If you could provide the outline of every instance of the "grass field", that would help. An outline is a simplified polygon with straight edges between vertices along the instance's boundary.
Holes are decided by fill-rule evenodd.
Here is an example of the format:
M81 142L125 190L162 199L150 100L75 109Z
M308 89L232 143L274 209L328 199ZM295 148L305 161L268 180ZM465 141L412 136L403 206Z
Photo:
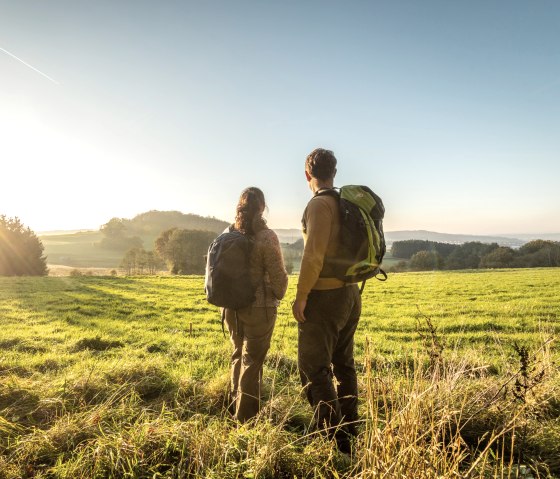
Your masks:
M45 249L45 254L48 258L49 263L57 265L62 265L74 267L85 267L114 268L118 267L123 256L123 252L117 252L101 248L97 245L103 238L102 232L97 231L85 231L66 234L41 235L40 239Z
M560 271L554 269L392 274L387 282L368 281L363 297L363 314L355 340L360 382L361 433L352 458L337 453L335 447L310 428L312 413L302 396L296 368L297 328L289 312L297 277L291 277L289 292L281 307L265 371L265 406L256 423L240 427L230 420L225 410L230 344L222 335L217 309L205 303L202 277L82 277L0 278L0 477L152 477L373 477L531 477L560 477L560 387L558 334L560 330Z

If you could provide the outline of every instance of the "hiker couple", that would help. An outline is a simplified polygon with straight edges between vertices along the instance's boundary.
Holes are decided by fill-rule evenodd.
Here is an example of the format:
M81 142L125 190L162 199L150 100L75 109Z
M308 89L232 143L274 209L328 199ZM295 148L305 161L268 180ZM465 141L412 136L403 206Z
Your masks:
M305 176L313 195L304 212L302 220L304 240L304 248L295 301L292 306L293 315L298 324L298 364L300 376L308 399L315 413L317 427L336 439L339 450L350 453L350 438L356 435L358 392L353 349L355 332L361 312L361 298L357 280L375 275L361 276L354 271L349 272L347 263L341 276L339 266L344 239L344 221L341 206L342 188L339 193L333 188L337 161L332 151L316 149L307 156L305 164ZM222 309L222 319L227 326L233 347L231 359L231 411L237 420L244 422L256 416L259 410L263 365L270 343L277 315L277 308L287 289L288 279L277 234L268 228L262 215L266 207L263 191L251 186L243 191L238 202L234 224L211 245L208 257L206 288L209 301L219 305L230 304ZM232 297L229 303L213 296L220 295L219 275L212 275L212 269L218 270L221 259L228 255L228 250L236 261L245 256L247 260L247 277L253 287L249 295L241 288L244 278L227 279ZM358 209L356 221L363 227L364 219ZM242 264L229 268L241 273L244 269ZM368 189L377 200L377 208L383 208L381 200ZM370 230L370 241L372 236L379 240L379 234ZM377 225L382 237L381 221ZM375 264L375 272L379 272L379 264ZM240 302L231 306L231 300ZM364 254L368 255L367 243Z

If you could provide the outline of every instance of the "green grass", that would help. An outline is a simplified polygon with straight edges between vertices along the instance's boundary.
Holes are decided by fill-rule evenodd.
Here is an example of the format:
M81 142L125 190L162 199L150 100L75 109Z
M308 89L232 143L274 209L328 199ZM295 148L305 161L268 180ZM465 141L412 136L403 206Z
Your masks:
M401 355L418 341L417 326L423 315L430 317L438 328L443 339L450 348L467 353L483 351L482 360L498 366L504 352L504 345L511 345L515 341L537 344L545 336L558 333L560 329L560 271L556 269L524 269L522 270L446 272L392 274L386 283L371 281L367 283L364 298L363 319L358 336L371 335L375 346L374 350L385 356Z
M222 335L218 310L205 302L202 277L48 277L44 278L0 278L0 477L252 477L322 477L345 476L377 477L374 472L399 459L386 448L374 457L359 455L351 460L336 453L331 444L308 432L312 412L301 396L296 367L298 330L288 307L294 296L296 276L291 278L287 297L282 303L265 371L266 408L254 427L236 427L224 409L228 379L230 344ZM390 409L379 401L391 399L391 404L414 397L410 386L427 388L418 397L432 397L432 410L446 411L446 425L460 430L463 450L472 452L457 468L467 470L479 442L495 431L514 443L514 452L541 474L560 474L560 411L558 362L560 352L555 341L542 345L560 331L560 270L548 269L392 274L387 282L368 281L363 296L363 312L355 340L360 383L364 432L361 442L370 451L387 442ZM535 354L528 377L536 382L521 405L512 392L520 365L514 344L526 346ZM431 340L441 343L447 389L433 389L434 358ZM514 438L504 425L517 414L522 420ZM424 436L404 449L424 454ZM450 413L453 409L476 415L468 421ZM475 469L483 476L496 468L498 451L494 450L494 469ZM438 331L428 330L428 317ZM536 378L541 369L546 372L538 383ZM379 393L379 384L391 385ZM387 455L387 463L375 463Z

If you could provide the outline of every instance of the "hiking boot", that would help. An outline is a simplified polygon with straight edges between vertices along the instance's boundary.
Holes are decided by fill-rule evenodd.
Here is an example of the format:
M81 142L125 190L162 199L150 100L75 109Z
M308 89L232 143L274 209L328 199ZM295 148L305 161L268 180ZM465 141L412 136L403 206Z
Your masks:
M349 435L354 438L358 437L359 433L358 429L356 424L350 423L352 424L346 424L345 427L346 430Z
M351 455L352 451L352 444L351 437L347 431L340 429L335 434L335 438L338 450L345 454Z

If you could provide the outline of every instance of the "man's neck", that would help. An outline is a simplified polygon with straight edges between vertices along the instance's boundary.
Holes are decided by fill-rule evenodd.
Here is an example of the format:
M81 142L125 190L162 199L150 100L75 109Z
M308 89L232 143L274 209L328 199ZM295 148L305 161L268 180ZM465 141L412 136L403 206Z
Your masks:
M334 182L334 180L324 181L313 178L312 178L310 182L310 187L314 195L315 194L320 190L323 189L329 189L333 188Z

